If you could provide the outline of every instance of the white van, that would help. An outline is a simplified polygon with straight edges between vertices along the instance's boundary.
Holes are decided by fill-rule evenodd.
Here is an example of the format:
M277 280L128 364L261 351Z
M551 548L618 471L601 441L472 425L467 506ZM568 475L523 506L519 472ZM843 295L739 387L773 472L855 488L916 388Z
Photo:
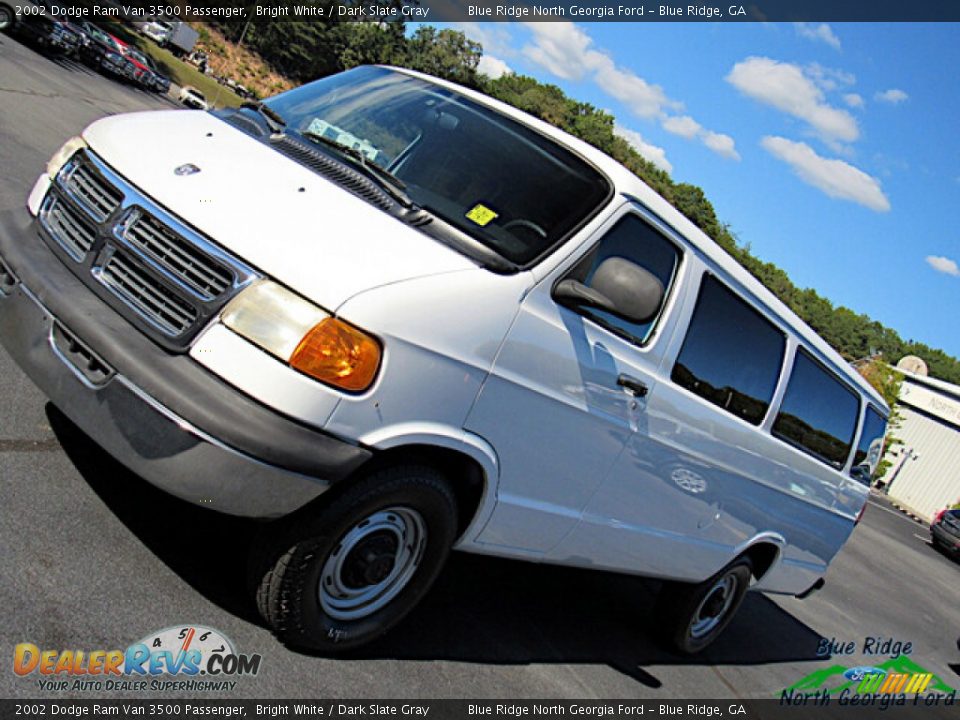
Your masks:
M859 518L888 410L881 397L818 336L707 237L635 176L590 145L481 94L408 71L364 66L239 109L216 112L168 111L115 116L97 121L57 152L29 195L28 212L6 213L0 224L0 337L10 353L45 393L97 443L148 481L190 502L231 514L267 519L252 562L260 611L285 643L330 652L366 643L396 624L426 593L451 549L649 576L665 581L658 625L675 649L696 653L725 628L748 588L802 596L816 589Z

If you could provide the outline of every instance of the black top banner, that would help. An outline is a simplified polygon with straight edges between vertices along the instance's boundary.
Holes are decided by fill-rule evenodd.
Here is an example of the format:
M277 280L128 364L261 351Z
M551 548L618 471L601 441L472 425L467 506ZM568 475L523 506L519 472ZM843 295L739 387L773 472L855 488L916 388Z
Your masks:
M84 20L145 20L159 16L178 17L185 20L244 22L288 21L388 22L405 21L438 22L474 21L491 22L544 22L559 21L592 22L864 22L917 21L960 22L960 0L914 0L907 2L892 0L744 0L732 3L728 0L484 0L323 0L316 2L289 0L260 0L256 3L237 0L198 0L191 2L84 0L25 0L16 9L25 16L34 8L45 6L52 14Z

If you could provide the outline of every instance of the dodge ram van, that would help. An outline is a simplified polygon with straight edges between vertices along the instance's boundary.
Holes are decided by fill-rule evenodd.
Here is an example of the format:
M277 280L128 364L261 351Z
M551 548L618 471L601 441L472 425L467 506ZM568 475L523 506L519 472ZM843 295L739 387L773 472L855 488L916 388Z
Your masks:
M50 399L97 444L151 483L191 503L265 521L250 561L258 609L283 642L328 653L366 643L395 625L425 594L453 550L655 577L664 581L657 626L676 650L694 653L718 638L750 589L803 596L815 590L861 515L889 410L880 396L817 335L708 237L634 175L587 143L482 94L406 70L363 66L233 110L148 112L103 118L64 144L37 180L24 211L7 212L0 221L0 338L10 354Z

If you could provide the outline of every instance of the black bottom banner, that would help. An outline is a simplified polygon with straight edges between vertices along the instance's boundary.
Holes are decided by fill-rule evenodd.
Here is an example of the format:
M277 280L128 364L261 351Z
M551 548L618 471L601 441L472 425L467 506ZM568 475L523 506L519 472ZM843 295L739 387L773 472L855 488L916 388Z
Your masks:
M806 703L796 697L758 700L518 700L112 700L0 700L0 718L73 718L77 717L158 718L270 718L295 717L346 720L353 718L400 718L440 720L475 720L486 718L505 720L545 717L583 718L723 718L747 720L789 718L861 718L870 717L925 718L959 718L955 694L928 698L923 696L859 695L846 698L808 698Z

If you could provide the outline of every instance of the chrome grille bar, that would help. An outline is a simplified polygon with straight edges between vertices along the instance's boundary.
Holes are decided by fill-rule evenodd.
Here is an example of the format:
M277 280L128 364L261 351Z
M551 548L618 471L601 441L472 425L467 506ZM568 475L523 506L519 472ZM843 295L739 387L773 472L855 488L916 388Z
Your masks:
M121 255L117 254L107 260L99 274L101 281L124 298L148 320L156 324L169 335L175 336L184 332L197 318L197 310L152 278L149 274Z
M98 222L102 222L121 206L123 195L117 191L99 177L87 163L79 162L68 174L66 181L67 187L73 194L86 208Z
M123 232L122 236L180 279L205 299L212 299L219 296L229 288L233 281L232 273L198 251L178 236L168 230L152 217L135 211Z
M72 258L81 263L94 244L96 237L96 232L68 205L59 199L54 199L43 213L48 228L54 237Z
M258 273L148 198L89 150L78 151L57 175L41 209L39 220L46 241L66 263L77 263L76 275L116 311L165 348L175 352L185 351L193 338L230 298L258 277Z

